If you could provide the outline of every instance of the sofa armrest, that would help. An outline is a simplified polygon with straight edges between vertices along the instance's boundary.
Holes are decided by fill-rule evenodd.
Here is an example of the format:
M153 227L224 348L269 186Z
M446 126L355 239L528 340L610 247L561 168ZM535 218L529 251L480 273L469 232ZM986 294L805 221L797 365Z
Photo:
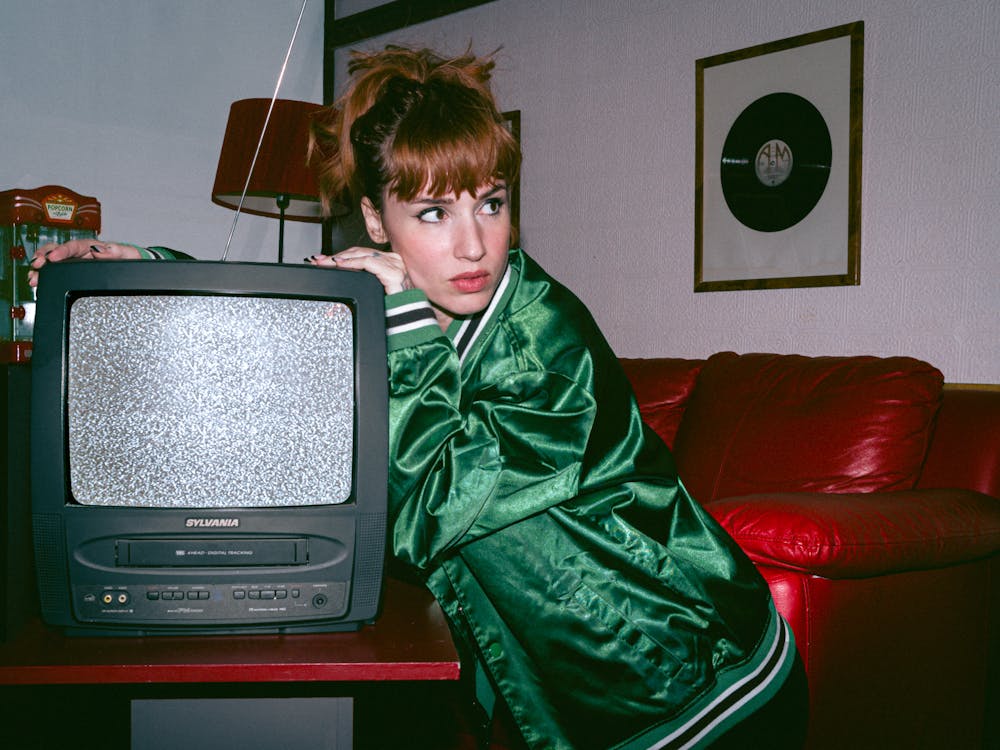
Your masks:
M939 568L987 557L1000 552L1000 501L987 495L965 489L930 489L872 493L835 494L815 493L769 493L726 498L706 504L706 509L733 537L754 562L834 579L859 578L916 570Z
M1000 498L1000 386L978 385L952 385L946 384L933 435L917 487L924 488L964 487Z

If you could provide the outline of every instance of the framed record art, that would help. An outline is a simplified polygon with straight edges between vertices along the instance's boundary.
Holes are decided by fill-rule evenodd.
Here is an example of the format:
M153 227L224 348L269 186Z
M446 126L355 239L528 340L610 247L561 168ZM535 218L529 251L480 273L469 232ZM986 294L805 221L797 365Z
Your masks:
M861 120L863 74L863 22L859 22L696 60L696 204L694 292L706 291L850 285L860 284Z

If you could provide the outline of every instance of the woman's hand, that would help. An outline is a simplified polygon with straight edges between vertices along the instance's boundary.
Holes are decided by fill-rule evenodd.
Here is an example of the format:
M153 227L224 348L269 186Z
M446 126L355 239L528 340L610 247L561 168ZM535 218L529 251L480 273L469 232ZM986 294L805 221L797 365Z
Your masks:
M68 259L92 259L101 260L140 259L141 255L134 246L88 239L75 239L62 244L47 244L38 248L29 264L28 280L30 286L37 286L38 280L38 271L48 262L57 262Z
M381 251L363 247L353 247L333 255L315 255L305 258L306 262L318 267L335 268L350 270L363 270L375 275L382 284L387 295L414 288L402 259L398 254L390 251Z

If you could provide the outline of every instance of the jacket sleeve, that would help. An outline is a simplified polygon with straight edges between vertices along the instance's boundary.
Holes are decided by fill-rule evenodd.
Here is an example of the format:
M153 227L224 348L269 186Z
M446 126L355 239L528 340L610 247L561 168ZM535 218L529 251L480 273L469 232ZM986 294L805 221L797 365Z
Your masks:
M387 297L390 411L390 475L389 492L393 547L397 557L422 569L433 566L436 559L462 545L575 496L579 484L582 461L596 409L586 375L589 365L581 362L581 380L564 374L523 367L512 361L506 371L474 392L462 393L458 357L449 339L441 332L423 293L415 290Z

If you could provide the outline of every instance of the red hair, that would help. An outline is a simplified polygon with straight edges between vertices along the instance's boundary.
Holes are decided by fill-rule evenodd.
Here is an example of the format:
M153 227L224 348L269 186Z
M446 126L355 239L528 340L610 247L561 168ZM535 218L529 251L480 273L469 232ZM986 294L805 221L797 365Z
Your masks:
M333 203L354 203L366 196L380 209L384 189L406 202L425 189L433 196L474 191L490 180L505 180L509 187L517 178L521 158L519 146L503 122L488 84L494 64L491 57L479 58L469 53L446 59L427 49L415 50L393 46L376 53L353 52L348 70L352 77L344 94L315 120L309 156L317 171L325 210Z

